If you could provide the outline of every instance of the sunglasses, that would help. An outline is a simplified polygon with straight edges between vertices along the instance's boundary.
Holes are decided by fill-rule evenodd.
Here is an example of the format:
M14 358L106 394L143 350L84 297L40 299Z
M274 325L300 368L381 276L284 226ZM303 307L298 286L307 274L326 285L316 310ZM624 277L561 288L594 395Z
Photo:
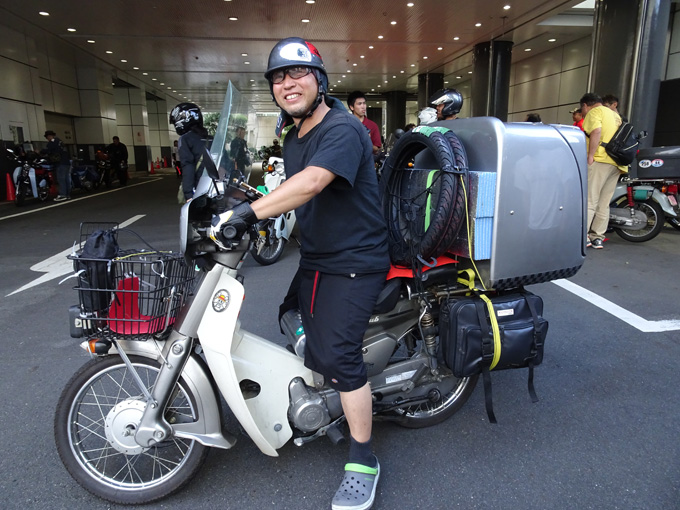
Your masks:
M291 78L295 80L299 79L311 73L312 69L309 67L292 67L281 70L274 71L271 75L270 79L273 84L279 84L283 82L285 78L286 74Z

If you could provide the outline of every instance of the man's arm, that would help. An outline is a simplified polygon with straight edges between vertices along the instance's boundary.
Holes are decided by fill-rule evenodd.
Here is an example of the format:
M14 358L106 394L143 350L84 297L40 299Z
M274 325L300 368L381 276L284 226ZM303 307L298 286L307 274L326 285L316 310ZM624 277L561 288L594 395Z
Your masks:
M259 219L274 217L297 208L310 200L318 194L337 177L334 173L324 168L314 166L310 166L285 181L272 192L251 204L253 210Z
M588 165L591 165L594 161L594 156L600 144L601 134L601 128L595 128L590 132L588 140Z

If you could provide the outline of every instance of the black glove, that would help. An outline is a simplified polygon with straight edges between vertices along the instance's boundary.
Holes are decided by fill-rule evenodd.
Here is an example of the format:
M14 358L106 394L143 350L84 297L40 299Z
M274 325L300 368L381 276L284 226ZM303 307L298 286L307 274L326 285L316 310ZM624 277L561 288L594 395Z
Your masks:
M223 242L239 241L248 228L259 220L257 218L249 203L243 202L232 209L212 218L211 237L218 245L224 248Z

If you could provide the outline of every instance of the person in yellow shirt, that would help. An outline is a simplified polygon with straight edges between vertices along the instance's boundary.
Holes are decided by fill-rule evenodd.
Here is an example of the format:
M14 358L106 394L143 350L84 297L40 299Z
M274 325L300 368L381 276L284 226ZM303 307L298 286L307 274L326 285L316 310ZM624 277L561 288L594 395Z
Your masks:
M587 138L588 146L587 158L588 168L588 213L587 217L588 235L588 241L587 246L597 249L603 248L603 242L609 219L609 205L617 184L620 175L628 170L628 166L618 166L607 154L601 143L609 142L622 122L620 116L615 112L603 105L601 97L594 93L587 93L580 99L581 111L584 117L583 128Z

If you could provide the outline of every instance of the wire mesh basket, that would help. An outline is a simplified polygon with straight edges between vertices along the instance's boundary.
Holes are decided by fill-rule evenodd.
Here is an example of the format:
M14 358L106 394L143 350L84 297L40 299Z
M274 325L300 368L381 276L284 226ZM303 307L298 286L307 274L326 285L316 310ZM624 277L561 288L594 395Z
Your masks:
M78 292L82 317L87 323L85 330L88 338L142 340L162 336L174 322L185 299L191 290L194 277L193 268L188 267L183 257L176 253L155 251L128 251L120 251L118 256L110 260L84 258L80 256L73 256L78 283L75 288Z

